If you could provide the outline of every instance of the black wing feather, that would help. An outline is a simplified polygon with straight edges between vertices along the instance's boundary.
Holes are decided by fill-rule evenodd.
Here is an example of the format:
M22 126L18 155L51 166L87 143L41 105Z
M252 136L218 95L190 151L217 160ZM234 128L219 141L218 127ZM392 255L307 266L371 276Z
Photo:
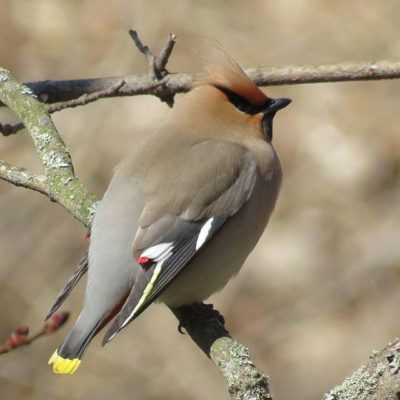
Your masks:
M158 296L173 280L190 260L194 257L197 252L196 248L197 234L187 242L182 245L179 251L173 253L164 263L159 276L156 281L152 292L146 301L150 303L154 301ZM227 219L227 216L214 217L212 226L209 232L207 240L203 245L220 229Z
M150 269L142 269L139 274L123 308L107 332L103 340L103 345L109 341L122 329L142 313L173 281L200 249L196 251L196 244L201 229L207 220L192 222L182 220L182 224L186 225L185 236L178 236L177 240L173 242L174 247L171 255L166 259L162 263L161 269L156 279L150 292L139 307L135 310L141 299L143 294L153 275L157 264L152 265ZM219 216L214 218L210 230L202 247L209 241L222 226L228 218L228 216Z

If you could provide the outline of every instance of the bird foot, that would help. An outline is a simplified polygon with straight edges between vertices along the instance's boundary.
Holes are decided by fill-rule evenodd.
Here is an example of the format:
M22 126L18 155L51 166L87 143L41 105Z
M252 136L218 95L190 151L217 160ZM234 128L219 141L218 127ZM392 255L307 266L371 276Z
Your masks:
M183 329L187 330L188 327L197 325L198 324L204 325L206 321L212 320L222 326L224 326L225 322L224 317L220 314L218 310L214 309L213 304L196 303L192 303L194 304L181 306L176 309L179 313L179 317L178 332L184 335Z

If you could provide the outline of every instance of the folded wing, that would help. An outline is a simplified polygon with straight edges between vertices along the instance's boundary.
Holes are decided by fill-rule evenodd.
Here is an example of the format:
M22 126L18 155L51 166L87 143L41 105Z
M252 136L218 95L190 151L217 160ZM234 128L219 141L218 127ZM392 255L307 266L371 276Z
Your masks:
M195 174L191 170L190 181L183 172L180 177L172 177L174 182L168 193L151 193L153 201L149 201L144 210L140 222L140 226L133 244L133 253L140 269L132 289L121 311L105 335L103 343L110 341L118 332L139 315L163 292L174 279L221 228L227 220L239 210L251 195L257 177L257 165L250 152L243 147L234 143L211 140L196 145L196 151L188 151L179 161L184 169L192 165L196 167ZM202 158L208 162L200 169ZM160 190L166 190L161 185Z

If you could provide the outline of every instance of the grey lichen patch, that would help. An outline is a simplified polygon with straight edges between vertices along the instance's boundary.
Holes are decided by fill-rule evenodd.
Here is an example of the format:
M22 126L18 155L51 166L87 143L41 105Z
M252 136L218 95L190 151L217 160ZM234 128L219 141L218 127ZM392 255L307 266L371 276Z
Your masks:
M273 399L269 392L264 389L266 388L261 385L256 385L251 388L251 389L247 388L247 389L237 394L236 398L242 400L269 400Z
M210 352L210 356L220 369L227 383L229 392L233 398L242 400L246 399L251 400L267 400L271 398L269 393L267 377L257 369L251 361L248 349L240 343L229 337L222 337L215 341L212 346Z
M43 145L43 144L47 144L52 142L54 140L53 136L46 132L41 132L41 130L37 128L36 128L32 130L35 135L35 139Z
M53 169L57 169L61 168L70 167L71 166L69 162L69 160L65 160L65 158L57 152L52 150L50 150L45 152L42 156L42 162L46 170Z
M19 182L25 181L29 179L29 174L22 170L10 170L8 173L9 177L12 181Z
M58 169L54 174L49 175L48 185L50 188L50 192L53 198L60 204L69 211L72 215L86 226L90 226L95 210L96 199L94 195L87 190L75 176L71 175L71 171L67 169L63 171Z
M394 353L387 356L386 355L387 362L388 360L389 369L392 374L397 374L400 370L400 349L397 349Z
M7 69L0 67L0 83L2 83L10 79L11 77L11 73Z
M36 180L42 184L45 184L47 180L47 177L43 175L38 175L37 177L36 175Z
M92 221L94 217L98 207L100 203L100 200L96 200L98 201L94 201L90 207L88 209L88 214L90 221Z
M68 184L75 180L75 177L69 176L65 177L61 177L59 181L60 184L65 186L70 185Z
M52 127L53 123L49 115L47 113L43 115L41 115L38 117L38 121L40 125L45 126Z
M367 400L376 390L379 383L379 379L384 373L386 368L384 364L379 363L374 369L369 369L364 365L359 368L353 375L345 380L341 385L334 388L328 393L325 395L324 400L336 400L340 399L353 400Z
M47 181L46 177L39 175L35 175L23 168L13 165L2 160L0 160L0 179L7 181L17 186L20 186L35 190L45 194L47 193L46 181Z
M234 341L232 345L229 348L230 354L233 360L239 365L252 365L248 349L243 345L240 343L236 341Z
M34 93L29 87L25 86L24 85L21 91L21 93L31 96L35 98L37 98L37 97Z

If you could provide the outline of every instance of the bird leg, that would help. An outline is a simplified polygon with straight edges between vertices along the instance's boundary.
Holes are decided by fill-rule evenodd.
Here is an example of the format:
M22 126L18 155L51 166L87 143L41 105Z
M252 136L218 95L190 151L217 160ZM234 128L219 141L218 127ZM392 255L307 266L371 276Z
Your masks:
M190 305L186 305L179 307L173 309L174 314L178 317L179 321L178 328L179 333L184 334L183 329L188 330L189 328L196 329L196 326L200 325L203 326L207 326L211 323L212 324L217 324L225 330L224 326L225 322L224 317L220 314L218 310L214 309L212 304L194 303Z

